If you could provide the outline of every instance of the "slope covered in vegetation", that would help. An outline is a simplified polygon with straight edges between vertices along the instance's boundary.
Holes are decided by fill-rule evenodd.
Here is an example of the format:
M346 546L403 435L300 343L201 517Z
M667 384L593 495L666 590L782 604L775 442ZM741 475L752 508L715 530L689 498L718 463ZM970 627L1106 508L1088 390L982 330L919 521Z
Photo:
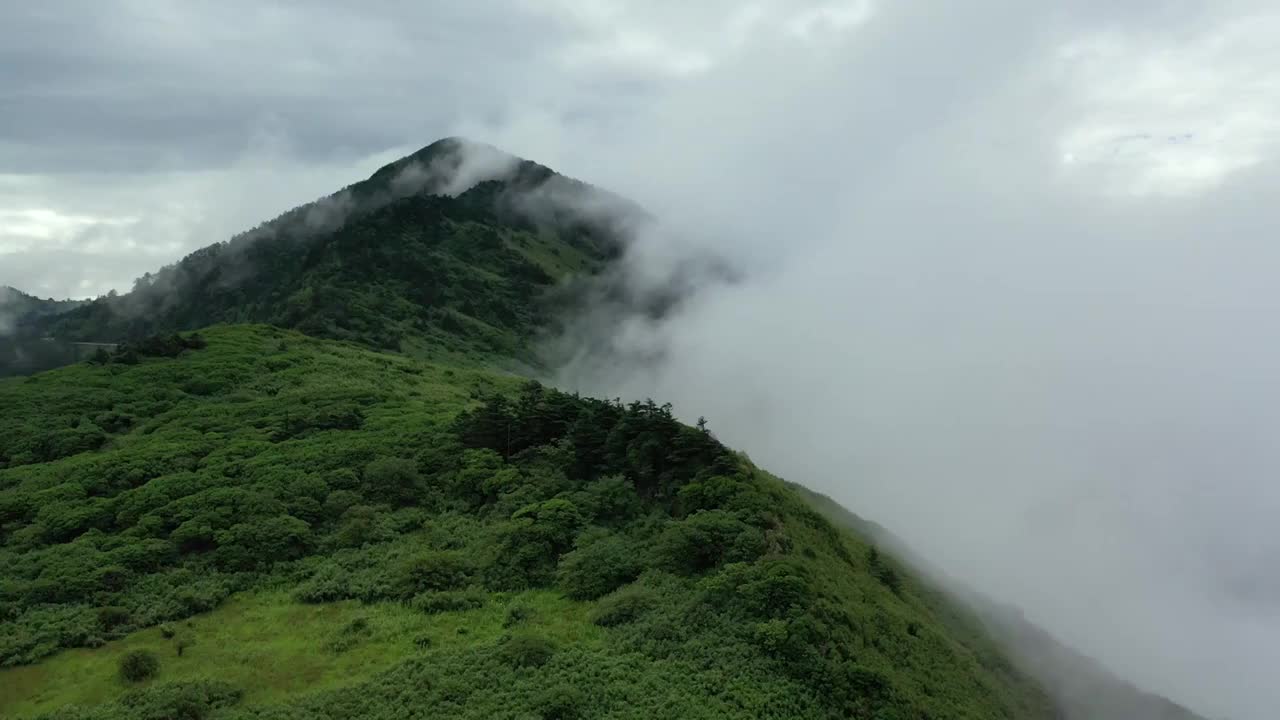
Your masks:
M566 395L517 378L413 360L263 326L212 327L175 356L79 365L0 385L0 530L0 715L70 718L161 717L269 718L412 717L721 717L1049 718L1046 700L1033 682L990 666L980 651L950 631L910 578L854 535L837 530L785 486L721 445L705 428L686 427L655 403L620 404Z

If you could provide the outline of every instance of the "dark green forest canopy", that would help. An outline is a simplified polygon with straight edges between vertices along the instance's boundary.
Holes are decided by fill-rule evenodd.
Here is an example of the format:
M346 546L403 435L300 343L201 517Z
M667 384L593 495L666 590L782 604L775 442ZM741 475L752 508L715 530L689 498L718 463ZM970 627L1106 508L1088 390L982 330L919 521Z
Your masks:
M218 607L233 593L285 587L299 603L401 603L422 613L463 613L530 589L549 588L580 604L604 640L590 647L553 642L508 616L500 635L462 651L425 645L361 684L265 707L215 679L194 685L163 681L175 639L165 641L156 677L113 703L58 713L57 717L136 717L191 704L210 717L401 717L405 707L440 708L440 717L1049 717L1045 698L975 634L958 640L906 572L818 515L786 487L719 443L708 431L677 423L667 405L602 401L568 395L516 377L418 361L264 326L222 326L176 344L158 341L127 363L115 358L0 383L0 515L0 664L36 663L63 648L95 646ZM316 638L317 646L361 642L358 628L342 638Z

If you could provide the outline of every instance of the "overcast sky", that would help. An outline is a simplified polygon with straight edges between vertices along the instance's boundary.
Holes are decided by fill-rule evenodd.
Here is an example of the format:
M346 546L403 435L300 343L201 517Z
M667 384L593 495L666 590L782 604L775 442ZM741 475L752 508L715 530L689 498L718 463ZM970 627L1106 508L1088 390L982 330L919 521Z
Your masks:
M133 277L346 184L440 136L463 133L632 197L664 219L664 229L631 259L634 267L675 262L697 244L733 257L746 272L744 284L708 292L666 324L615 327L621 342L668 348L668 361L655 367L584 370L566 381L598 392L667 398L772 469L824 491L890 528L965 580L1024 607L1030 616L1141 684L1211 714L1262 720L1280 706L1280 531L1280 340L1275 198L1280 197L1280 9L1268 2L657 2L71 2L0 2L0 281L43 296L86 296L129 287Z

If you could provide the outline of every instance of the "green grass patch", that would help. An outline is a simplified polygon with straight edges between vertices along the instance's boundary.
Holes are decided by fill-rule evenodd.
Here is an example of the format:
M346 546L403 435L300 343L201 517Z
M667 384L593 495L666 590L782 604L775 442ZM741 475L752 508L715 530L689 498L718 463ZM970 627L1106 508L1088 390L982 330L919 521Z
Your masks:
M507 247L518 253L556 279L562 279L568 275L591 272L596 269L595 262L578 249L565 243L558 237L546 230L537 234L525 232L512 232L504 234L504 240Z
M550 590L495 594L486 606L468 611L425 614L398 603L365 604L355 601L315 604L299 604L285 591L253 592L234 597L214 611L163 627L148 628L95 649L69 649L36 665L0 669L0 718L29 718L70 705L95 705L115 700L129 690L161 683L218 680L244 691L243 704L276 704L296 695L330 690L362 682L416 654L448 653L474 646L493 644L512 631L511 616L519 616L519 628L579 649L600 648L605 631L588 621L589 604L573 602ZM117 671L122 657L135 650L149 650L161 658L157 677L135 685L124 682Z

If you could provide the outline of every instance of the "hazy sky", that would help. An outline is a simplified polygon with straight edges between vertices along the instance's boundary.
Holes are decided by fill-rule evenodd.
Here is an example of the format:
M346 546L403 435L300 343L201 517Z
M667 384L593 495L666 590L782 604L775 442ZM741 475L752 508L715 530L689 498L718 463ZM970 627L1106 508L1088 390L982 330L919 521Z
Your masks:
M1280 301L1275 199L1280 197L1280 8L1269 2L571 2L288 2L0 2L0 281L44 296L92 296L342 185L444 134L466 134L635 198L666 221L630 261L637 271L668 266L699 245L736 258L746 274L743 284L708 291L668 323L618 325L619 343L669 349L658 367L585 370L567 381L598 392L668 398L771 469L827 492L893 530L966 581L1026 608L1028 615L1141 684L1211 714L1263 720L1280 708L1280 482Z

